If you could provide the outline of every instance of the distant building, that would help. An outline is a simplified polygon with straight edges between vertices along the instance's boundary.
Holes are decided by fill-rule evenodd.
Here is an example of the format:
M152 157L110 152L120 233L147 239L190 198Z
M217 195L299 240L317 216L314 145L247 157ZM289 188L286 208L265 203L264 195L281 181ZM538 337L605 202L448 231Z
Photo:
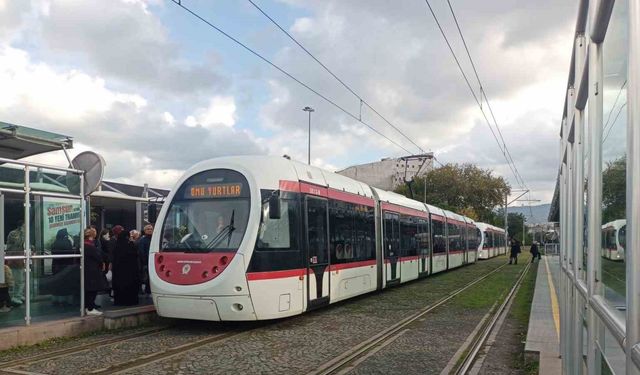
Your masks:
M399 186L403 185L406 181L410 181L416 176L424 175L433 169L433 153L427 153L423 154L406 156L397 158L385 158L376 162L352 166L336 172L336 173L361 181L378 188L386 190L394 190Z

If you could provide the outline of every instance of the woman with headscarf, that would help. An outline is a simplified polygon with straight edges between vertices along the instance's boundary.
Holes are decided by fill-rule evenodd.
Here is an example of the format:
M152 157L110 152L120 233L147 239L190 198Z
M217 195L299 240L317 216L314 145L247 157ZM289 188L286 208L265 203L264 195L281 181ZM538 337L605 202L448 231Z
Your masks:
M86 314L99 316L103 314L97 308L95 301L98 292L102 291L108 288L107 281L103 272L103 253L94 245L96 234L96 230L92 228L87 228L84 233L85 240L84 245L84 267L85 289L85 300Z
M75 270L72 270L76 262L76 258L54 258L52 261L52 274L54 277L50 286L54 306L55 305L71 305L75 302L73 296L76 291L68 286L74 277ZM74 246L69 234L67 228L63 228L57 231L56 237L51 247L51 251L52 255L69 255L75 253Z
M114 304L127 306L138 304L138 292L140 288L138 265L138 252L135 244L130 241L129 236L129 231L123 229L117 236L112 262L112 284L114 295Z

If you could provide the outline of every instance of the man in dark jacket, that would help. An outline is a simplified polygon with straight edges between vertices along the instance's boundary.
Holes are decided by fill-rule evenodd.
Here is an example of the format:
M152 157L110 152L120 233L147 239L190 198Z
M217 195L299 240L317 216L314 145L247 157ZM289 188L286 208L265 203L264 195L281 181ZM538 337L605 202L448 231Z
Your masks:
M513 238L512 237L510 241L511 243L511 248L510 255L509 264L517 264L517 257L518 255L521 251L520 243L517 239Z
M530 250L532 257L532 263L534 262L536 258L541 259L541 256L538 247L537 242L533 242L533 243L531 246Z
M153 232L153 225L149 224L144 227L144 234L138 242L138 248L140 263L140 268L141 280L144 286L144 294L151 294L149 283L149 273L148 269L149 255L150 243Z

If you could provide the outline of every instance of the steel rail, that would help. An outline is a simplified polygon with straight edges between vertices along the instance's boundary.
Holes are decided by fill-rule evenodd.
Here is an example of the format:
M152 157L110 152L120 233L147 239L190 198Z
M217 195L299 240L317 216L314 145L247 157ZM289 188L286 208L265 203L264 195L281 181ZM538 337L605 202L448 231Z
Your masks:
M530 269L531 263L528 263L521 273L516 282L498 309L494 313L492 318L485 328L480 336L476 339L471 348L467 350L467 354L459 368L456 370L456 374L461 375L469 373L473 366L478 355L486 342L487 339L496 327L496 324L502 315L507 313L506 307L515 296L522 282Z
M246 335L263 326L266 324L259 324L253 328L247 329L235 329L228 332L218 334L174 347L164 350L141 356L131 360L109 366L89 372L89 374L116 374L135 369L168 359L188 352L210 344L220 344L234 338Z
M78 353L115 343L125 342L126 341L137 338L156 334L171 328L170 326L164 326L147 329L142 331L121 336L78 345L41 354L33 355L29 357L5 362L0 362L0 371L11 372L15 367L34 364L46 360L51 360Z
M413 322L447 302L466 290L489 277L500 270L508 264L505 263L500 266L460 288L450 293L436 302L425 307L419 311L386 329L382 332L361 343L345 353L327 362L316 369L308 373L308 375L332 374L341 373L341 370L349 370L348 365L362 357L368 353L383 347L398 337L403 333L403 329Z

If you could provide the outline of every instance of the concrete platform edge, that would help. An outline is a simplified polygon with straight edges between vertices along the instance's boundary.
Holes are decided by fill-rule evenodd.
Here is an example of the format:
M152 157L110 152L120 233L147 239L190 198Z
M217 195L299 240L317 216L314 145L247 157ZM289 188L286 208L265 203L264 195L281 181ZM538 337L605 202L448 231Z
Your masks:
M35 323L29 326L19 326L0 329L0 350L5 350L22 346L38 344L51 339L77 336L102 330L110 330L122 328L129 328L149 323L154 321L160 319L156 314L154 306L137 306L132 308L109 311L101 316L90 316L72 318L39 323Z

